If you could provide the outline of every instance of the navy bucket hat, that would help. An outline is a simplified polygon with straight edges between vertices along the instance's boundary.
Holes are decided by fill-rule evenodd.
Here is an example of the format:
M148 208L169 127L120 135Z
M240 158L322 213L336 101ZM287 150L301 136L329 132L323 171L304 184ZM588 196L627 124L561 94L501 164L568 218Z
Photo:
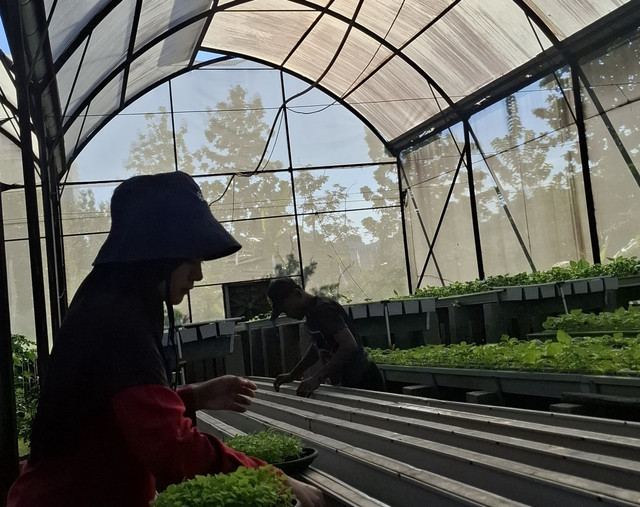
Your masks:
M124 181L115 189L111 202L111 228L107 238L92 265L166 259L193 259L212 260L235 253L242 247L213 216L196 182L187 173L176 172L137 176Z

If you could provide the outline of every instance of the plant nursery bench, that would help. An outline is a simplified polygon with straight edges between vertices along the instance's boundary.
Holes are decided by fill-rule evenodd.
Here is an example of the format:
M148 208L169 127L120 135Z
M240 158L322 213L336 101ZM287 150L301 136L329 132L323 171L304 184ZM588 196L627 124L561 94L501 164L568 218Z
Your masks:
M562 505L566 507L640 506L640 423L437 400L323 385L308 398L295 396L297 383L282 385L279 393L272 390L273 378L250 377L259 387L253 402L247 413L199 411L198 424L202 430L220 436L237 432L257 432L267 428L301 437L307 446L317 448L320 453L302 479L314 483L324 491L328 505L413 507L427 505L452 506L534 506Z

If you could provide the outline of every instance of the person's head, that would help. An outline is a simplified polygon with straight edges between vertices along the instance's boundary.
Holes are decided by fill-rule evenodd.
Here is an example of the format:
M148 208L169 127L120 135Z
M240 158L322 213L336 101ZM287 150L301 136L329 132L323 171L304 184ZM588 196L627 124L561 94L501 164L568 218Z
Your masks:
M173 305L178 305L193 287L195 282L202 280L202 261L198 259L184 261L171 271L169 283L169 302Z
M274 321L283 313L291 318L300 319L304 318L307 299L308 294L292 278L279 278L272 281L267 290L267 298L272 308L271 316L271 320Z
M202 279L201 262L226 256L238 251L241 247L213 216L198 186L191 176L178 171L151 175L136 176L125 181L115 189L111 202L111 229L93 264L97 267L110 266L121 271L134 272L144 271L146 279L155 280L164 285L162 297L172 304L179 304L196 282Z

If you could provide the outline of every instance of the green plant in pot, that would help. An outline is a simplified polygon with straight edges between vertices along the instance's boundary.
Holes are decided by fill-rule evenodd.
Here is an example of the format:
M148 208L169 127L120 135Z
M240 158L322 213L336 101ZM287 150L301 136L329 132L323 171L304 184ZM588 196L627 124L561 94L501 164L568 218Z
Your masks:
M316 449L304 447L301 439L297 436L278 433L271 428L260 432L235 435L226 441L226 445L243 453L260 459L279 468L289 475L300 473L314 460L318 453Z
M256 469L240 467L233 473L198 476L186 481L168 486L166 490L160 492L150 504L154 507L242 507L246 506L259 507L291 507L299 504L292 490L286 483L286 476L278 473L276 469L271 466L264 466Z

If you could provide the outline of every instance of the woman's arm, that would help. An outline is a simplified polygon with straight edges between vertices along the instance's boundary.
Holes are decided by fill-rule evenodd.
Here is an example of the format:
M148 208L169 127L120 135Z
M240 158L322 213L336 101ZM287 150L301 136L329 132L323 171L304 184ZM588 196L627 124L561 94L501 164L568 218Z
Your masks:
M218 438L199 432L194 426L191 419L185 416L185 406L175 392L163 385L145 385L127 388L115 394L110 401L116 422L132 453L155 477L159 488L202 474L234 471L239 465L254 468L266 464L261 460L247 456L226 446Z
M338 347L336 351L330 359L311 377L302 381L298 387L297 394L304 397L308 397L312 392L316 390L326 377L332 378L340 373L348 366L347 363L353 352L357 350L357 344L354 337L346 326L333 335Z
M301 378L305 370L314 365L319 359L319 354L317 346L315 344L311 344L304 356L294 367L290 372L278 375L275 379L273 385L275 391L279 391L280 386L284 383L288 383Z
M239 412L245 412L250 404L258 385L247 379L233 375L224 375L201 383L193 384L177 389L177 393L185 406L187 416L196 424L195 411L200 410L229 410Z

